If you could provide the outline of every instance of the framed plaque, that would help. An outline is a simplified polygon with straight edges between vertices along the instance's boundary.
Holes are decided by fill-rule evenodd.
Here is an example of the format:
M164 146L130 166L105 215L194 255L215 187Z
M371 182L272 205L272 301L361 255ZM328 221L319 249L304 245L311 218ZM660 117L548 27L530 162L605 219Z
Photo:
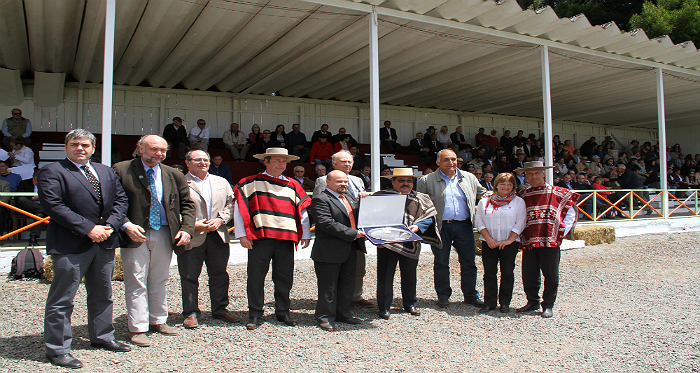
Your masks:
M418 241L422 240L422 238L408 229L404 222L404 214L407 196L399 194L384 194L382 195L372 195L360 199L360 203L358 217L358 229L365 233L366 237L372 244L377 245L388 243L396 243Z

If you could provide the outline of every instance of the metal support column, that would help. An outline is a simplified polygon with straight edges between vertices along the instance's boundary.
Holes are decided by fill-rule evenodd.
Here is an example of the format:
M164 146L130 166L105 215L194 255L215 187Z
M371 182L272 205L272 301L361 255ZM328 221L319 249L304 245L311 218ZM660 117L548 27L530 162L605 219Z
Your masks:
M545 158L545 166L552 166L553 164L552 143L553 145L552 123L551 100L550 73L548 49L548 45L543 45L541 55L542 63L542 88L543 98L544 120L543 124L545 136ZM553 169L546 169L546 182L549 184L553 184Z
M371 139L371 191L378 191L380 188L380 152L379 121L379 77L378 54L378 22L376 8L374 8L369 18L370 28L369 38L370 62L370 117Z
M664 88L663 79L663 72L662 68L658 68L656 77L657 87L657 102L658 118L659 138L660 176L661 188L663 189L662 204L662 212L665 219L668 219L668 185L667 172L666 133L665 110Z
M111 138L112 128L113 94L114 56L115 21L116 15L116 0L106 0L106 10L104 60L103 83L102 120L102 158L102 163L111 167Z

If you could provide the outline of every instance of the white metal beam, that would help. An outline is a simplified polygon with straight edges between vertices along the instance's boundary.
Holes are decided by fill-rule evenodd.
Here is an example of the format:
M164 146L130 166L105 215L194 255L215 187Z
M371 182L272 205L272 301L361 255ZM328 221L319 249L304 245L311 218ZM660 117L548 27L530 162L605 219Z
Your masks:
M542 49L541 55L542 61L542 86L544 121L545 145L545 166L553 166L553 155L552 146L553 142L552 125L551 91L549 56L549 48L545 45ZM553 169L551 168L546 169L546 182L551 185L553 182Z
M663 69L659 68L657 71L656 81L657 85L657 103L658 117L659 139L660 172L660 177L661 187L664 191L662 202L662 206L664 218L668 220L668 189L667 170L666 147L666 138L665 105L664 90L663 73Z
M371 191L378 191L380 188L380 148L379 125L379 72L378 39L378 21L376 8L373 8L369 22L369 42L370 58L369 62L370 74L370 117L371 139Z
M114 48L116 15L116 0L106 0L105 42L104 57L103 90L102 115L102 142L101 146L102 152L101 160L104 165L111 166L111 143L112 121L113 91L114 65Z

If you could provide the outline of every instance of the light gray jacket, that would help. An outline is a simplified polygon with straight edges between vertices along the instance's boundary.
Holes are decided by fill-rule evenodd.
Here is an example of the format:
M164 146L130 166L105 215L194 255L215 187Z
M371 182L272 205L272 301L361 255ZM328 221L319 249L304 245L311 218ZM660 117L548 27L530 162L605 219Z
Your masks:
M327 175L320 177L316 180L315 187L313 193L314 196L318 195L323 192L326 188L326 183ZM348 181L353 183L360 192L365 192L364 182L358 177L352 175L348 175Z
M446 183L442 178L438 169L428 175L420 178L417 185L417 191L429 195L437 211L436 223L441 231L443 219L442 219L445 207L445 195ZM457 170L458 183L467 198L467 203L473 225L474 221L476 208L478 202L487 191L478 181L474 175L465 171Z

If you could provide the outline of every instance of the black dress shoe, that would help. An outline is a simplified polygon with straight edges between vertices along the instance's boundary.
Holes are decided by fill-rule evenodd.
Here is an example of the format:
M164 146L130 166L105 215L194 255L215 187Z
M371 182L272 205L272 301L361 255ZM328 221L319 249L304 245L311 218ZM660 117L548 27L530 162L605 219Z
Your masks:
M496 307L486 306L484 306L477 312L482 313L487 313L492 311L495 310Z
M388 320L390 318L390 314L388 310L381 310L378 312L378 316L383 319Z
M91 346L94 347L101 348L109 351L118 352L127 352L131 351L131 347L115 340L112 340L112 341L104 343L91 343Z
M465 303L475 306L480 306L478 307L484 306L484 302L477 298L474 298L470 299L465 299L464 302Z
M284 315L280 316L277 316L277 320L281 322L282 322L288 326L297 326L298 324L295 320L291 319L292 318L288 315Z
M541 317L546 318L551 318L553 315L553 309L551 308L545 308L542 313L541 316Z
M260 326L262 323L263 322L261 317L249 317L248 321L246 324L246 328L249 330L253 330Z
M501 314L502 313L509 313L510 311L510 310L509 306L501 305L499 310Z
M538 303L527 303L526 305L520 308L516 309L516 312L521 313L530 311L537 310L541 307L540 306Z
M47 360L54 365L68 368L75 369L82 368L83 364L79 360L75 358L70 354L63 354L61 355L47 355Z
M362 323L362 320L358 318L352 317L348 318L336 318L336 321L342 322L348 324L357 325Z
M440 299L437 301L437 305L441 308L446 308L448 307L450 303L448 299Z
M319 328L320 328L325 331L333 331L335 330L334 326L330 323L326 322L319 324Z
M414 316L419 316L421 315L420 310L419 312L415 306L409 306L411 307L406 307L405 310L408 313Z

